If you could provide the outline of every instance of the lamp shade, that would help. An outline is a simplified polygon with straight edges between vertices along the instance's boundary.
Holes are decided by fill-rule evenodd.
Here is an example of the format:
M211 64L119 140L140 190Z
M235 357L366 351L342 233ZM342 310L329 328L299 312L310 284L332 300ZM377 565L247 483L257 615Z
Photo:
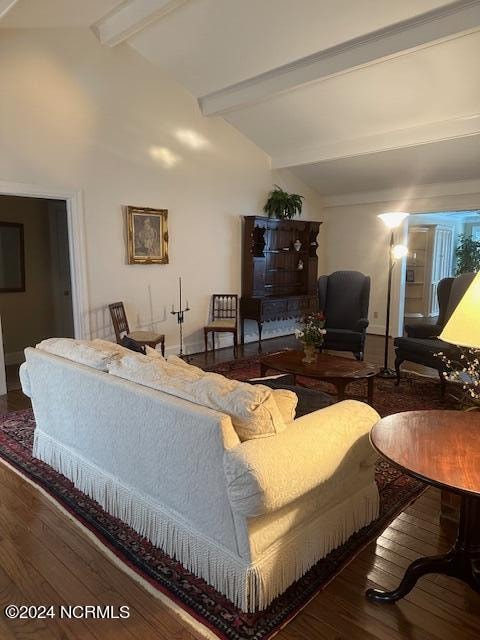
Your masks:
M393 212L389 212L377 215L388 228L393 229L399 226L403 221L403 220L410 215L406 212L397 211Z
M442 340L457 345L476 349L480 349L480 273L477 274L445 326L440 336Z

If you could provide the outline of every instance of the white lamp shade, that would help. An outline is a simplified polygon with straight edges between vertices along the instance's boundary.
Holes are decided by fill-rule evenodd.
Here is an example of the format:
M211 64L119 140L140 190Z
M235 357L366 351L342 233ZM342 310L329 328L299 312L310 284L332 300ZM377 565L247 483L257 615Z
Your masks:
M406 256L408 253L408 247L404 245L400 244L397 244L391 249L393 258L397 260L402 258Z
M399 226L410 214L406 212L397 211L395 212L389 212L377 215L379 219L380 218L388 228L393 229Z
M477 274L445 326L440 336L441 340L457 345L476 349L480 349L480 273Z

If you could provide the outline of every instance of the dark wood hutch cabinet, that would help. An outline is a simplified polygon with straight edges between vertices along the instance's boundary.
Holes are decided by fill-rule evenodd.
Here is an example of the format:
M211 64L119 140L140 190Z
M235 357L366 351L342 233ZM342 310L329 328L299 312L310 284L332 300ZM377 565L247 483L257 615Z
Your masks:
M242 279L242 295L240 304L241 338L244 344L244 324L246 319L251 319L257 322L259 337L259 349L261 349L262 328L265 321L296 318L318 309L317 281L318 275L317 238L321 222L314 221L290 220L280 220L257 216L244 216Z

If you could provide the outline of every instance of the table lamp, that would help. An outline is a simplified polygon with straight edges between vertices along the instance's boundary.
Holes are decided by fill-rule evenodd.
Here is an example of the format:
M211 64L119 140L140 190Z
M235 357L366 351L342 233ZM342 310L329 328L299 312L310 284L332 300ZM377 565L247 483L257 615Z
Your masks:
M450 317L439 337L446 342L452 343L456 345L476 349L480 349L480 273L477 274L462 298Z

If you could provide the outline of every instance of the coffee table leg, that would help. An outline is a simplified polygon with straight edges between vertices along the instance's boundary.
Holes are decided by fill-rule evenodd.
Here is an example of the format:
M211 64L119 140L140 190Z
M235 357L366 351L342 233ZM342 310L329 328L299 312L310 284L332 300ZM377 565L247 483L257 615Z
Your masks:
M262 363L260 365L260 376L263 377L265 376L269 368Z
M374 382L374 376L372 376L368 378L367 383L368 387L367 388L367 400L368 404L372 405L373 403Z
M402 598L411 591L420 577L430 573L438 573L458 578L469 584L471 588L480 593L480 498L462 496L462 502L458 535L456 543L448 554L417 559L408 568L399 586L391 591L385 591L373 589L367 590L366 596L369 600L380 603L394 603Z
M337 390L337 401L339 402L344 400L345 398L345 390L348 383L343 380L335 380L334 384Z

